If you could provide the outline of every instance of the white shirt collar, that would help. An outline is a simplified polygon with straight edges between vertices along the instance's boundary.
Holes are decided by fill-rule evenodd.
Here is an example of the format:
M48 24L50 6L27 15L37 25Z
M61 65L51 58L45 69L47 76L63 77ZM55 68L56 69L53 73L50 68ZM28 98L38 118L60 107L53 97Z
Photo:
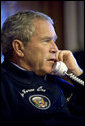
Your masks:
M27 70L14 63L12 61L11 63L17 67L22 70L27 71Z

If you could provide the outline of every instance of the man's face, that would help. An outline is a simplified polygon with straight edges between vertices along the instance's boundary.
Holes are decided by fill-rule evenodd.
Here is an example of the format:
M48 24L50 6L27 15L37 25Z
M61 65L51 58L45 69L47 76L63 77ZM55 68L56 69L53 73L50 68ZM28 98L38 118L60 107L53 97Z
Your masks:
M55 61L55 54L58 50L57 46L56 46L55 42L57 38L54 28L48 21L44 21L40 20L38 21L37 21L34 23L35 27L35 33L31 38L30 42L28 42L25 48L24 53L24 68L28 69L29 70L33 71L37 74L39 75L43 75L47 73L51 73L52 72L52 68Z

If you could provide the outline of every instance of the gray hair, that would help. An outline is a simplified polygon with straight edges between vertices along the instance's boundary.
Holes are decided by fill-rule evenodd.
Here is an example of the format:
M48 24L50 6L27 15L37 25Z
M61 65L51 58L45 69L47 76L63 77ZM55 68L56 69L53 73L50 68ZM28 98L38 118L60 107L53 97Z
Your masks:
M10 59L12 57L13 51L12 44L13 40L17 39L21 41L25 44L29 41L30 41L30 39L34 33L35 32L35 28L33 24L33 21L35 21L35 19L47 20L49 22L53 25L54 24L52 19L47 15L40 12L35 11L31 10L27 11L25 11L19 12L7 18L3 25L1 35L1 36L2 52L4 56L6 59Z

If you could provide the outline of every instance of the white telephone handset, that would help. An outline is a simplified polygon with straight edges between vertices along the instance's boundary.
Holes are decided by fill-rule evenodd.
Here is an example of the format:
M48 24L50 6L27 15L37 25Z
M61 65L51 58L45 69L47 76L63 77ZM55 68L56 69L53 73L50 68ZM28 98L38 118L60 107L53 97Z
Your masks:
M84 86L84 81L80 79L77 77L72 73L68 74L70 73L67 73L68 69L66 65L64 65L66 64L61 61L57 62L56 62L53 67L53 71L55 75L63 76L66 75L75 81Z

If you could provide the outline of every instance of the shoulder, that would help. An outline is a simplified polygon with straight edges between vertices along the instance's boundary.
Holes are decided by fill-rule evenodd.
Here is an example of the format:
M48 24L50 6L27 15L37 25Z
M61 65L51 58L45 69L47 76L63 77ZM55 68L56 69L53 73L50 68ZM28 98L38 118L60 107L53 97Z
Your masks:
M49 79L49 80L53 81L53 82L58 84L60 86L64 86L65 88L70 87L74 88L74 85L65 80L59 76L53 75L47 75Z
M49 80L51 80L51 82L55 83L57 85L61 88L63 92L66 97L75 92L75 86L72 84L63 79L59 76L52 75L48 75Z

